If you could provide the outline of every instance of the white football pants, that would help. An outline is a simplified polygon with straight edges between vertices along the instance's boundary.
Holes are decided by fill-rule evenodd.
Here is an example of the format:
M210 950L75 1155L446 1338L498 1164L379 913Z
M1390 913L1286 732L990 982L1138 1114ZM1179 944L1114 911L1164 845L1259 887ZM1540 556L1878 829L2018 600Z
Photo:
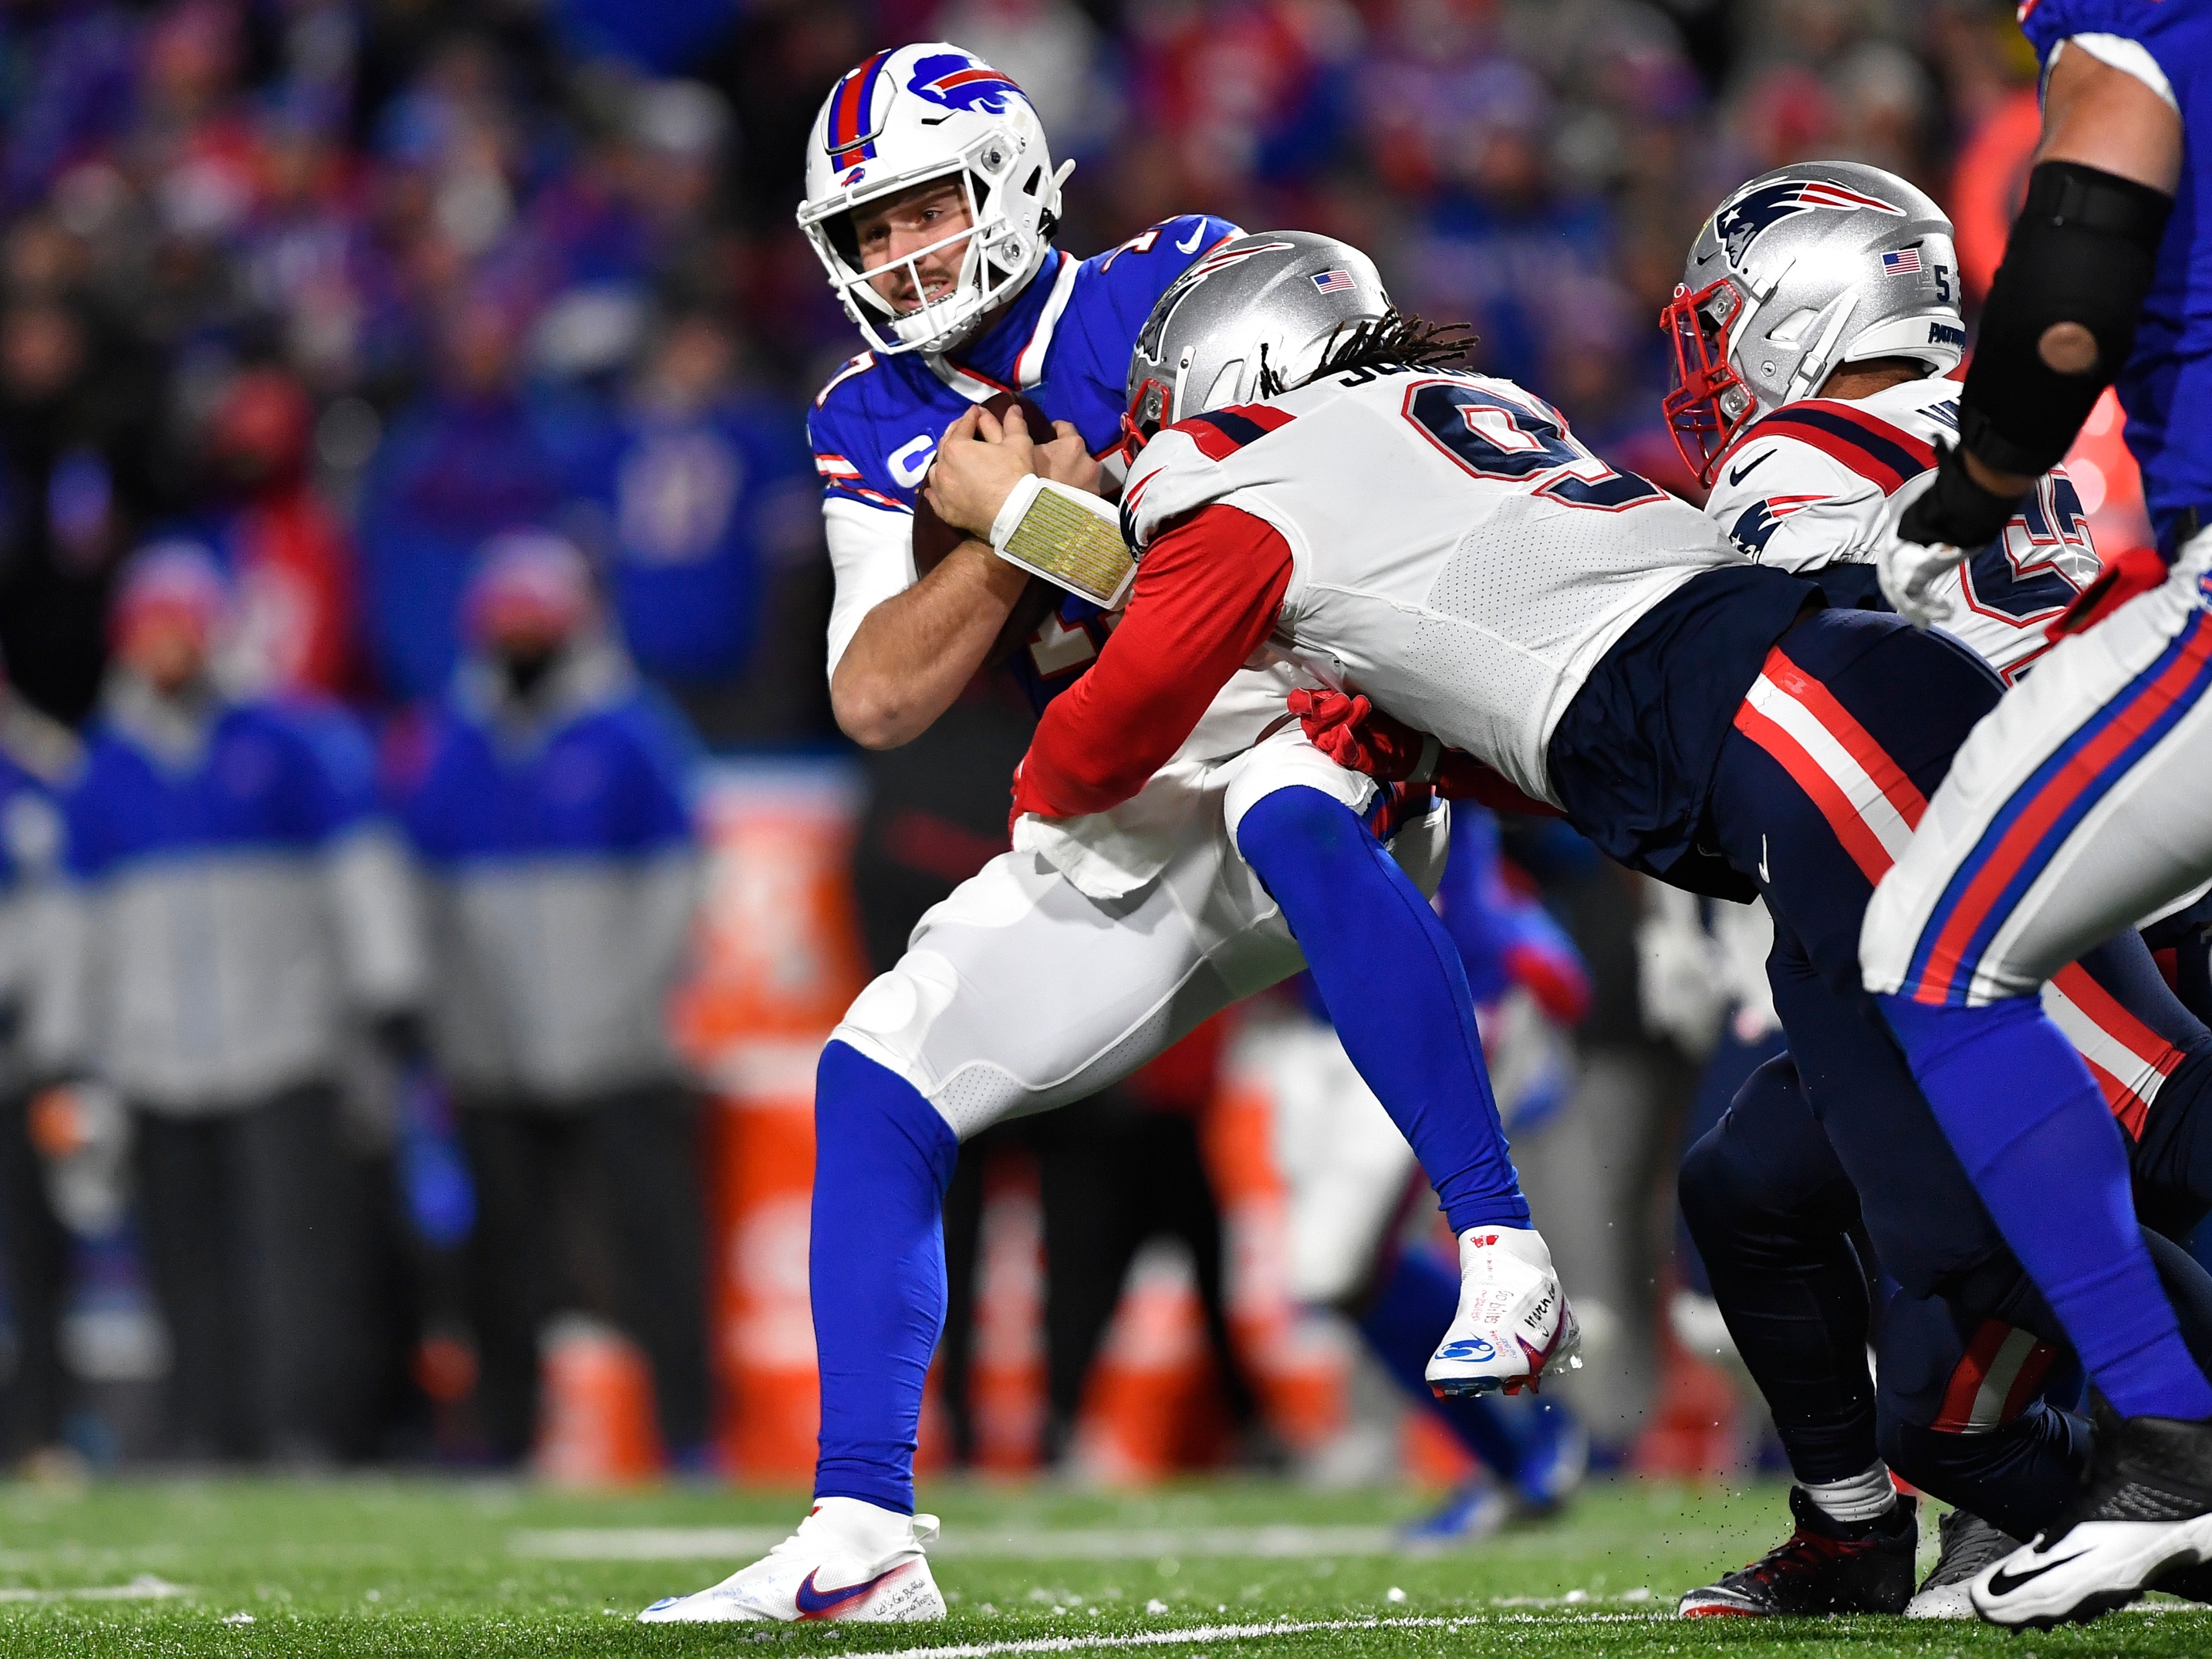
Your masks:
M1364 813L1377 786L1320 755L1294 724L1212 770L1202 784L1203 805L1162 874L1123 900L1103 902L1085 896L1040 854L1008 853L999 856L921 918L899 963L866 987L831 1036L913 1084L963 1140L1003 1120L1070 1103L1125 1077L1225 1006L1302 970L1305 963L1273 900L1234 847L1234 828L1254 802L1285 786L1312 786ZM1433 894L1444 866L1449 817L1443 804L1401 829L1391 845L1394 857L1425 894Z
M2212 877L2212 530L2186 544L2168 580L2085 633L2065 639L1972 730L1902 855L1880 882L1863 923L1861 957L1869 990L1905 994L1931 1006L1976 1006L2032 993L2071 960Z

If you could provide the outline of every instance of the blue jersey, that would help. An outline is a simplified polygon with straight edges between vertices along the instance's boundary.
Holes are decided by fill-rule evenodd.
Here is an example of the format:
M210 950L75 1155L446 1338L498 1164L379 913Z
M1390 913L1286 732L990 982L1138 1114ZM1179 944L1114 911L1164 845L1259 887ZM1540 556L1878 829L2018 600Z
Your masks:
M1019 391L1055 419L1073 423L1095 456L1119 441L1129 356L1137 335L1164 291L1209 247L1239 233L1236 226L1209 216L1184 216L1156 226L1104 254L1080 261L1056 250L998 321L952 359L864 352L844 364L815 398L808 428L823 492L839 588L831 628L832 666L866 611L912 583L911 520L915 497L943 430L968 409L1001 392ZM1096 608L1071 597L1011 663L1040 707L1087 669L1104 636Z
M2020 9L2021 29L2046 64L2058 44L2078 35L2107 35L2138 44L2162 75L2183 122L2183 156L2173 212L2160 250L2154 282L2143 305L2132 355L2118 379L2117 390L2128 417L2126 441L2143 471L2146 499L2162 546L2171 554L2173 519L2191 506L2212 512L2212 0L2027 0Z

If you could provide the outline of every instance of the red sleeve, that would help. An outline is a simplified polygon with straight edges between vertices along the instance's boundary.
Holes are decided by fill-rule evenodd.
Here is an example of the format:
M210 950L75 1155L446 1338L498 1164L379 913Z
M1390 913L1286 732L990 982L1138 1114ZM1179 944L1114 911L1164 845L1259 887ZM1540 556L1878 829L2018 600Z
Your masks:
M1232 507L1211 505L1155 539L1145 551L1124 616L1090 671L1048 707L1015 781L1014 811L1062 818L1103 811L1133 797L1183 743L1223 685L1273 631L1293 570L1290 549L1279 533L1263 520Z

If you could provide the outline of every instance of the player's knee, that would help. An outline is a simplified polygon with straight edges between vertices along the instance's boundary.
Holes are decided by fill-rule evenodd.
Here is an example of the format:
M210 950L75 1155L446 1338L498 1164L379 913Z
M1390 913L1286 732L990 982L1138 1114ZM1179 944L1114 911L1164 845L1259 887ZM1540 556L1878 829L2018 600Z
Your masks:
M894 968L875 977L854 1000L831 1036L921 1089L927 1080L921 1063L923 1046L936 1019L951 1002L959 987L952 964L929 951L909 951Z
M891 1164L908 1165L927 1175L940 1194L949 1183L959 1146L951 1127L910 1081L848 1042L834 1038L825 1045L817 1066L815 1102L817 1182L841 1162L863 1172Z
M1686 1225L1710 1267L1714 1257L1723 1253L1735 1224L1749 1208L1747 1172L1730 1143L1725 1119L1688 1149L1682 1160L1677 1180L1678 1198Z

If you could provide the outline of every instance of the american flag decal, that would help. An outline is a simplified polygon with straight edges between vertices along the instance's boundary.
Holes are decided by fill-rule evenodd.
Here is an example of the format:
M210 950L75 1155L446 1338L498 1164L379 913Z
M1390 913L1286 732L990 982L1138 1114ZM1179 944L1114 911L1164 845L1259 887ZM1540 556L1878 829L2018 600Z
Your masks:
M1310 279L1319 292L1325 294L1352 291L1355 287L1354 280L1348 271L1340 269L1333 269L1312 274Z
M1885 273L1891 275L1915 274L1922 270L1922 260L1918 249L1907 249L1883 252L1882 260Z

